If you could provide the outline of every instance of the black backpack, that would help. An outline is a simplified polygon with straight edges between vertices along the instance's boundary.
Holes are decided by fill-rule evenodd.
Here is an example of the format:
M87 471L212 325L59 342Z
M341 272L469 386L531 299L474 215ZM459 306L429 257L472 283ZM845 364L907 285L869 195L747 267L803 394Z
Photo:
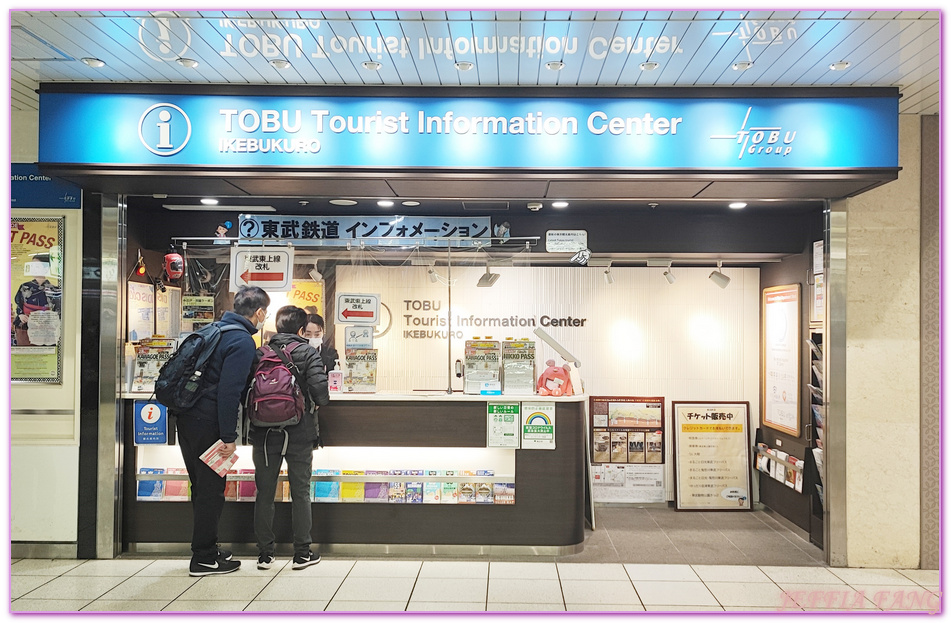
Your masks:
M247 330L238 325L214 322L185 337L174 354L161 368L154 389L154 395L160 403L175 411L186 410L194 406L200 396L215 389L216 384L206 388L202 374L206 364L217 346L222 332L236 329Z

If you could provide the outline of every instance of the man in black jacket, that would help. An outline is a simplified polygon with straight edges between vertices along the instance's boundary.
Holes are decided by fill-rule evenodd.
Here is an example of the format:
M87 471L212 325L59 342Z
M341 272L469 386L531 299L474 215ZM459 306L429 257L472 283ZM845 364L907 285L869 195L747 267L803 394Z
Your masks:
M271 337L267 347L278 351L295 343L288 357L296 368L305 401L303 416L298 424L283 429L250 427L249 439L253 447L252 455L255 467L256 498L254 513L254 523L259 553L257 569L270 569L275 559L275 538L273 527L275 493L283 458L287 463L288 479L292 503L292 526L294 546L292 569L302 569L320 562L320 553L311 551L312 511L310 493L313 453L320 443L317 406L330 403L325 367L318 353L303 336L307 318L306 311L295 306L286 306L279 309L275 318L277 334ZM255 355L253 371L261 357L260 348Z
M218 548L218 525L224 502L225 479L200 460L200 455L220 439L225 445L221 454L227 457L235 452L238 429L239 406L246 386L255 352L255 344L252 337L263 325L271 298L258 286L239 289L234 298L234 311L225 312L220 323L237 325L245 329L221 332L220 340L203 372L205 392L190 411L176 414L178 440L192 487L193 529L189 575L199 576L234 572L240 567L240 562L232 559L231 552Z

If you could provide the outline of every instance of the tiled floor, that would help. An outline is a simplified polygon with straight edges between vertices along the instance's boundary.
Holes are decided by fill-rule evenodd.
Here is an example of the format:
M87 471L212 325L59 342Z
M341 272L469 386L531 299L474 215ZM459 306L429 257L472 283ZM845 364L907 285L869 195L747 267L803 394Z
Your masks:
M367 558L325 554L321 564L294 572L283 555L268 572L255 569L255 557L238 555L243 567L230 575L192 578L187 575L188 558L149 558L127 555L115 560L12 560L11 611L383 611L454 612L641 611L874 610L928 612L940 611L938 571L825 568L821 551L765 513L680 513L661 508L602 507L597 510L597 531L586 531L584 551L566 556L499 556L464 558L445 556Z
M242 559L242 568L234 574L196 578L187 576L187 559L46 560L30 559L12 561L12 611L420 611L448 612L461 611L736 611L870 610L939 612L938 571L875 569L838 569L780 566L466 561L452 560L412 560L338 559L325 556L321 564L299 571L292 570L286 558L267 571L256 570L253 558Z

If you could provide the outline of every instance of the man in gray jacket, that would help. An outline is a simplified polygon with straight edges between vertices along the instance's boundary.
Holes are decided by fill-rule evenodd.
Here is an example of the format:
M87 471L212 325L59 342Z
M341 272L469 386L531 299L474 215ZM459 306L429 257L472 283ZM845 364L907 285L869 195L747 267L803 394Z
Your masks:
M329 404L326 370L319 355L303 336L308 314L297 306L286 306L279 309L275 318L277 334L272 336L267 346L275 350L281 350L293 344L288 357L298 372L300 387L304 396L304 413L299 423L282 429L250 427L249 436L255 468L256 497L254 513L254 523L259 553L257 568L269 570L275 559L275 538L273 527L275 493L283 459L287 464L289 487L292 500L292 525L294 545L293 569L302 569L320 562L319 552L311 552L312 510L310 496L313 452L320 444L317 406ZM261 356L260 348L255 354L254 369Z

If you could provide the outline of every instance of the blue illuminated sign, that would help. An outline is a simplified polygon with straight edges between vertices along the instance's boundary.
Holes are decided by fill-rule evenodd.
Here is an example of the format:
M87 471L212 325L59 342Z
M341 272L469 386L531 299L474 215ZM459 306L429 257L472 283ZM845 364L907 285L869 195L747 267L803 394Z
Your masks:
M11 163L11 207L16 208L81 208L81 189L76 185L42 174L36 164L20 163Z
M499 168L552 169L782 169L889 168L898 167L898 104L894 97L764 98L564 98L407 98L321 97L40 93L40 162L129 165L349 167L381 168L428 167L472 169Z

